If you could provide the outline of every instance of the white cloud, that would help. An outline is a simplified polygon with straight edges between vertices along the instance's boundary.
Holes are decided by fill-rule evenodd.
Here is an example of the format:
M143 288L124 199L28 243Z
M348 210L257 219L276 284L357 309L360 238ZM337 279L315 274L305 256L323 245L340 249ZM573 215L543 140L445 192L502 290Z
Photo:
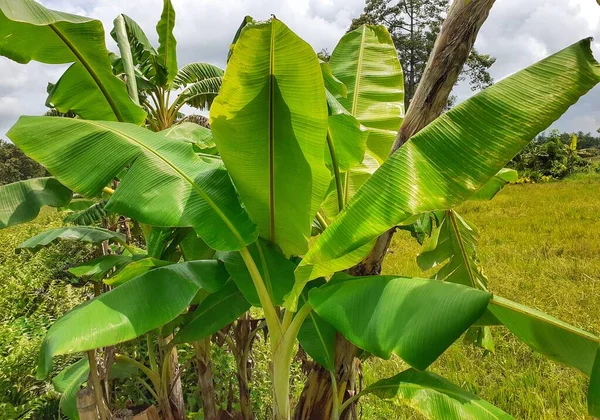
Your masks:
M331 52L339 38L344 34L352 19L362 12L365 0L173 0L177 15L176 35L180 65L195 61L205 61L224 66L229 43L244 16L250 15L257 19L266 19L273 13L314 47L318 51L325 47ZM598 41L593 44L600 52L600 7L592 0L504 0L496 2L480 34L476 45L480 52L498 57L491 71L495 79L499 80L586 36L595 36ZM0 135L2 137L20 114L41 114L44 110L46 84L57 80L64 67L31 63L26 66L18 65L0 57ZM111 0L41 0L47 7L72 13L96 17L104 23L109 50L117 50L108 33L117 14L124 13L135 19L144 29L152 42L158 42L154 28L160 16L162 0L130 0L124 3ZM593 131L600 125L600 89L595 89L570 110L556 125L559 129ZM457 88L455 93L461 100L473 94L466 84Z

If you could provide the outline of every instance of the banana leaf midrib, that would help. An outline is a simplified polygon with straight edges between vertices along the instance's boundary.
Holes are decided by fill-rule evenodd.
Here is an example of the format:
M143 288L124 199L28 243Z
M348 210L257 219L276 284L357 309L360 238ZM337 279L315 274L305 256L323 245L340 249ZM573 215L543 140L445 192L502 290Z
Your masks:
M270 227L270 232L269 237L271 242L276 243L275 230L275 211L274 207L275 203L274 190L274 180L275 176L274 171L274 103L275 61L275 32L276 24L271 24L270 51L269 84L269 128L268 132L269 138L269 205Z
M363 60L366 35L366 25L362 25L362 30L359 54L357 62L357 68L355 78L355 84L353 94L353 99L351 113L354 117L358 119L356 115L356 109L358 105L359 92L360 86L360 77ZM343 201L345 203L349 200L349 183L350 171L346 171L345 176L344 194Z
M261 265L263 269L263 277L266 284L266 287L268 291L270 296L274 296L273 291L272 281L269 270L264 251L263 252L261 241L257 241L256 244L257 251L259 255Z

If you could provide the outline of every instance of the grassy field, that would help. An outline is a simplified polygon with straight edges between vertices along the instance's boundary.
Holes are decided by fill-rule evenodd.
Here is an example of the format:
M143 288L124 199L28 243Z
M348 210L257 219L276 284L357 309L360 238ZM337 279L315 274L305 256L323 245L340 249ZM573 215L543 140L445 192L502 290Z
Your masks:
M597 174L578 176L559 182L507 186L492 202L469 202L458 209L459 213L480 229L480 257L492 292L543 311L596 334L600 333L600 179ZM494 329L496 353L490 354L461 343L455 344L432 366L432 370L503 409L517 418L528 419L586 419L586 378L576 370L560 366L533 352L504 329ZM387 257L384 272L416 276L423 275L414 260L421 248L405 231L395 235L392 254ZM363 401L364 419L396 418L410 413L371 397ZM405 368L400 360L368 362L365 367L365 382L370 383L380 378L391 376Z

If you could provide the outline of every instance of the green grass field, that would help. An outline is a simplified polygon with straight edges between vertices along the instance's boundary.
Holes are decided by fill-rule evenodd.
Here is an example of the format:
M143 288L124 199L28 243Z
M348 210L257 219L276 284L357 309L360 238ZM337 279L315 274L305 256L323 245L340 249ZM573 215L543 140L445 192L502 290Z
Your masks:
M543 311L596 334L600 333L600 201L600 176L592 174L578 176L559 182L508 186L491 202L469 202L458 209L459 213L480 229L480 257L492 292ZM496 354L486 354L481 350L462 343L455 344L430 369L500 407L517 418L528 419L586 419L586 378L576 370L561 366L530 350L504 329L498 328L493 331L496 342ZM383 272L417 276L423 276L415 260L421 246L405 232L400 232L395 236L391 254L387 257ZM363 401L364 419L395 418L409 413L371 396ZM370 383L380 378L391 376L405 368L401 360L368 362L365 367L365 383Z

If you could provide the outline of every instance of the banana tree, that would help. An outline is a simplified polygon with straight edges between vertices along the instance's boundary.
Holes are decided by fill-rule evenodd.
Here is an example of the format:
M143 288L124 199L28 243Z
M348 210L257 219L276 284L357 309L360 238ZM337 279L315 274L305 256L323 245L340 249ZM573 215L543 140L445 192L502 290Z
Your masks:
M199 62L188 64L178 69L176 48L177 42L173 34L176 13L170 0L164 0L161 18L156 27L160 46L156 50L142 29L133 19L125 15L119 15L115 20L111 35L118 45L122 57L112 54L111 59L115 73L123 76L128 84L128 89L133 99L140 102L148 113L147 123L153 130L158 131L171 127L178 118L182 107L186 105L202 110L209 109L221 86L223 70L211 64ZM175 98L170 100L174 92Z
M486 332L503 325L534 349L591 377L588 395L590 415L600 414L600 339L542 313L489 293L471 251L477 243L471 227L453 208L489 187L509 159L600 81L600 67L593 58L587 38L494 85L438 118L386 160L383 153L402 121L402 76L389 35L382 27L364 26L342 37L331 67L321 64L312 48L275 17L266 22L246 21L235 41L222 85L210 111L212 134L219 156L199 153L189 139L153 132L123 119L21 117L8 135L27 155L43 164L62 186L87 198L109 193L105 209L148 226L147 256L166 261L112 281L115 288L73 309L50 328L40 352L38 378L46 377L51 371L53 357L118 344L158 330L174 337L164 348L160 367L152 356L147 364L122 357L148 377L164 418L169 418L168 356L173 345L204 340L253 306L262 309L269 332L274 419L291 418L289 387L293 351L297 341L316 362L332 372L333 419L365 393L408 404L435 418L511 418L508 414L426 370L442 353L470 328ZM430 212L437 212L431 242L419 259L423 266L449 260L434 279L410 278L399 275L354 277L343 272L368 254L376 237L394 226L412 224ZM343 403L334 372L335 339L338 334L377 358L401 357L412 368L373 385ZM41 205L60 201L60 195L33 193L21 185L0 191L12 200L2 211L10 224L31 217ZM13 13L20 7L8 7L0 2L4 20L24 21ZM63 237L61 232L30 242L29 246ZM81 270L94 276L105 268L94 265ZM198 249L216 250L215 258L208 261ZM360 170L366 159L375 162L369 171ZM337 209L325 210L332 196ZM30 202L34 211L21 215ZM363 176L355 183L353 170Z

